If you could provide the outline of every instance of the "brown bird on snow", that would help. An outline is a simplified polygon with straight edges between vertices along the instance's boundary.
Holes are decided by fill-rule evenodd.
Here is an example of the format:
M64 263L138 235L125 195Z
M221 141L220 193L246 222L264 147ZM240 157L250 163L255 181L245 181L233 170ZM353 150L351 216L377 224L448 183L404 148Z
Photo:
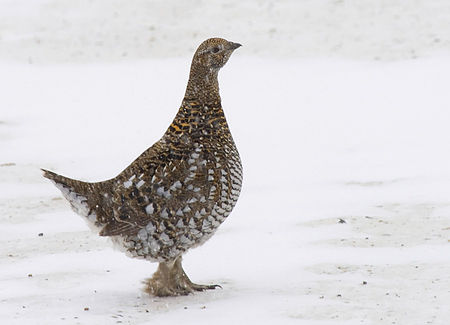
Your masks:
M196 51L192 61L189 79L185 95L178 113L162 138L149 148L115 178L101 182L92 183L71 179L43 169L44 176L53 181L71 205L74 211L85 218L101 236L110 236L113 242L130 256L160 263L152 278L146 280L146 291L157 296L185 295L195 291L214 289L219 285L201 285L191 282L181 266L182 256L188 249L201 245L210 238L230 213L238 200L242 182L242 167L240 157L229 129L221 104L218 82L218 71L224 66L235 49L242 45L219 38L212 38L203 42Z

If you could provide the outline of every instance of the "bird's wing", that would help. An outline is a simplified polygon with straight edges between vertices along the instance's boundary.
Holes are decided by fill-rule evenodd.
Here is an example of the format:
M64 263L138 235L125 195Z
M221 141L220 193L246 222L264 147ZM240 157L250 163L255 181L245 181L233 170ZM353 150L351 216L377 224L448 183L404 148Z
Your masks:
M197 148L178 144L174 145L157 143L146 151L118 176L111 180L112 202L111 216L100 234L104 236L125 235L135 235L141 229L145 227L150 223L158 228L162 222L166 227L174 227L181 217L188 218L197 212L197 206L204 205L212 186L210 174L213 157L208 156L207 151L203 152Z

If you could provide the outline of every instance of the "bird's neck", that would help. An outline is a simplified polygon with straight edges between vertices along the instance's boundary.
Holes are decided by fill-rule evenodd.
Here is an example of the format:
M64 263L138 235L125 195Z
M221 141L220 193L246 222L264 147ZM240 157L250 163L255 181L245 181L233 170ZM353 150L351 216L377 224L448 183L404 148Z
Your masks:
M218 69L210 69L200 65L192 64L189 79L186 90L184 101L190 101L194 100L203 106L216 107L220 107L221 100L219 92L218 77Z
M205 69L201 66L192 65L189 79L184 99L180 108L176 116L166 132L171 136L175 135L177 138L185 134L189 134L194 137L198 136L203 137L209 134L217 134L227 129L226 120L221 105L221 101L219 93L218 78L218 70L213 70Z

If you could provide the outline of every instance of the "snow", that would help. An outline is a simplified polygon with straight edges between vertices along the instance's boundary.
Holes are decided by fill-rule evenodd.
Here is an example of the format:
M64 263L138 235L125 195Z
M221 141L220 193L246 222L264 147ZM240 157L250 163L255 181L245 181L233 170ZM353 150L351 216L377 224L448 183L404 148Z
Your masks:
M448 51L450 44L448 31L450 27L450 2L446 0L295 0L274 1L270 0L241 1L231 0L187 0L183 1L139 0L81 0L77 1L51 0L2 0L0 14L1 28L0 57L32 63L101 61L135 59L154 57L165 58L191 55L201 41L212 36L222 36L231 40L238 41L244 45L239 51L260 56L307 57L346 57L388 60L419 57L442 51Z
M450 204L448 193L450 179L449 124L450 59L445 34L446 2L406 1L370 2L365 6L351 2L310 1L273 3L262 1L256 4L279 24L272 39L279 41L272 52L264 49L269 39L260 33L250 42L250 35L262 24L263 14L245 34L247 2L223 2L226 17L239 11L229 39L243 44L219 74L224 110L244 165L243 189L235 209L208 242L184 255L184 268L194 283L219 284L224 288L177 298L154 298L142 292L142 281L156 270L157 264L130 258L115 249L109 240L93 234L52 183L42 177L40 167L72 177L95 182L116 175L163 134L177 111L186 86L192 49L207 35L185 36L205 21L190 25L191 15L171 29L168 21L156 54L136 46L141 36L136 29L147 11L136 11L136 25L126 25L122 33L136 32L137 38L125 42L121 36L115 49L130 48L127 58L119 60L112 48L105 24L99 24L98 35L74 22L91 22L95 13L58 2L34 0L25 11L23 1L0 3L4 17L2 38L0 60L0 159L0 322L4 324L236 324L447 324L450 317ZM40 26L57 11L72 26L58 31L59 18L48 22L47 28L34 30L43 40L39 49L31 47L27 26ZM343 45L342 50L330 50L338 36L369 33L371 38ZM350 33L349 28L369 15L376 2L380 8L372 21L384 23L371 35L368 20ZM66 35L79 39L84 56L71 55L73 48L65 47ZM310 12L310 21L299 20L294 27L288 8ZM104 1L91 2L96 13L110 14L122 2L116 1L103 12ZM134 1L117 19L116 32L137 5ZM173 4L156 3L166 16L182 14L171 11ZM388 18L402 12L418 14L401 16L397 31ZM11 17L34 17L21 30ZM90 35L106 40L103 47L92 46ZM319 12L331 19L330 25L318 23ZM429 48L425 35L442 39ZM28 52L33 54L35 65L22 62ZM398 47L388 48L398 35L404 36ZM307 27L314 27L321 32L313 32L306 43ZM335 30L338 18L345 17L342 28ZM169 40L179 41L170 53ZM173 36L183 24L190 27ZM17 62L7 61L17 52ZM212 29L224 22L218 19ZM287 55L294 46L298 52ZM370 60L382 53L381 60ZM417 40L409 37L417 31Z

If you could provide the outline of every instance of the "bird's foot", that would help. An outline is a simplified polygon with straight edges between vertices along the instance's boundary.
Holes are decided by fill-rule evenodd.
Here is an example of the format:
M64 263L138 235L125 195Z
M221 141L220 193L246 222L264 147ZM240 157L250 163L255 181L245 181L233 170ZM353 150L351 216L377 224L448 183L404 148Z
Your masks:
M198 291L213 290L217 288L223 289L222 288L221 286L216 284L212 285L204 285L196 284L191 282L191 286L193 290Z
M157 270L154 274L152 278L148 279L144 282L146 284L145 291L150 294L161 297L168 296L172 296L187 295L196 291L201 291L210 290L218 288L223 288L219 285L203 285L192 283L181 267L181 256L172 262L161 262Z
M169 283L161 281L153 277L144 281L145 285L144 291L152 295L160 297L173 296L188 295L196 291L201 291L210 290L218 288L223 288L219 285L206 285L196 284L191 282L183 281L173 282Z

